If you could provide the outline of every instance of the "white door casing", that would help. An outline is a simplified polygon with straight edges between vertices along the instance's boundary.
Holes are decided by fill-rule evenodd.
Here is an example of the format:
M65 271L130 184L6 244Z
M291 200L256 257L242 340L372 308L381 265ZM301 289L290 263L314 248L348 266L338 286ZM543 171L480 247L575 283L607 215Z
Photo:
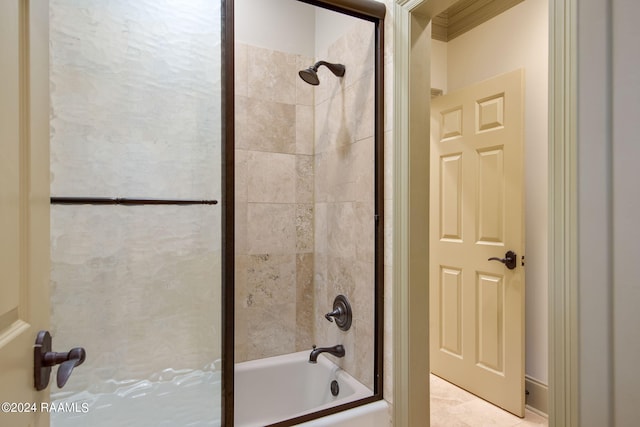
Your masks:
M41 403L49 400L48 389L39 392L35 390L33 373L34 343L38 331L49 327L49 150L48 2L39 0L1 0L0 5L0 256L0 400L0 425L43 427L49 425L49 414L41 409Z
M524 89L523 71L519 69L432 100L431 120L430 235L430 360L433 373L519 416L524 416L524 268L521 261L524 254ZM504 259L507 251L516 252L516 266L511 271L503 263L487 260L491 258Z

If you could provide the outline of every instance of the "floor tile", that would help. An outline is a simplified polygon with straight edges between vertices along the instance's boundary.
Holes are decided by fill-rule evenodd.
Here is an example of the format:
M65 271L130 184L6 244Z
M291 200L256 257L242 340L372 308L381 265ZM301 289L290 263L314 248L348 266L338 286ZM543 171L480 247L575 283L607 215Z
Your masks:
M525 411L525 418L520 418L475 396L436 376L430 375L431 395L431 427L548 427L547 419L528 410Z

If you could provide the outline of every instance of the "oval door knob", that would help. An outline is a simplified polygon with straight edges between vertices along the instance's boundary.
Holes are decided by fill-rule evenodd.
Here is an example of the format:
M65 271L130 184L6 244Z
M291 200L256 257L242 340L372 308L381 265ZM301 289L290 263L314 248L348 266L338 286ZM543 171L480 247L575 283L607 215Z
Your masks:
M509 269L515 269L516 267L517 260L517 256L515 252L511 251L507 251L504 258L492 257L487 260L492 261L498 261L503 263Z

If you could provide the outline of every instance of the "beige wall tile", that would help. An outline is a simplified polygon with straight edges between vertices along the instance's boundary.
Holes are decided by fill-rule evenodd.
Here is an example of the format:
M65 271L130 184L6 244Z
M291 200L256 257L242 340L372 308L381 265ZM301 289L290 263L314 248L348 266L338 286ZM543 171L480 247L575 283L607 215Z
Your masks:
M355 358L355 372L358 379L371 390L373 390L374 368L374 330L372 322L368 319L367 321L358 320L355 333L356 349Z
M355 205L355 222L353 226L355 229L355 243L356 259L359 261L370 262L374 262L375 250L375 224L373 203L369 202L357 202Z
M314 203L314 161L313 156L301 155L296 155L296 175L295 184L296 188L295 195L295 199L297 203Z
M373 23L366 21L358 21L349 32L345 35L344 48L348 52L345 56L345 65L349 68L349 73L345 73L344 79L347 87L352 85L362 78L366 74L374 70L375 27Z
M314 257L312 253L298 254L296 257L296 351L308 349L314 344L313 326L314 312L314 288L313 284L314 266Z
M282 153L296 153L296 128L295 124L296 106L291 104L275 102L258 98L250 98L236 97L237 103L236 110L236 148L241 148L258 151L264 151Z
M246 255L240 255L236 254L235 259L235 275L234 279L235 301L234 339L235 358L235 362L247 361L247 317L245 311L247 270L248 262Z
M247 360L252 360L295 352L296 332L296 306L294 301L267 307L252 307L247 309Z
M248 156L247 167L248 184L247 197L250 203L262 202L267 203L295 203L296 199L296 155L251 151Z
M353 265L355 285L353 292L350 297L354 319L361 323L371 323L374 315L374 293L375 283L374 279L375 273L373 259L367 262L359 261Z
M353 180L355 184L355 196L354 200L360 202L367 202L373 208L375 197L375 171L374 167L375 161L375 141L372 135L372 137L358 141L352 145L353 157L353 165L350 180Z
M253 46L248 46L247 51L248 58L250 58L247 75L248 87L248 96L252 98L265 100L294 105L296 104L296 91L297 79L299 79L297 67L298 63L296 55Z
M295 204L248 203L247 218L248 222L247 227L248 232L247 244L248 254L295 254L296 240L295 215Z
M248 184L248 163L250 152L245 150L237 149L235 151L235 173L234 177L235 195L234 193L236 203L246 203L248 200L247 194Z
M235 104L234 109L235 109L234 113L235 141L234 140L236 150L249 149L250 131L245 127L248 122L248 97L236 94L234 98Z
M358 80L348 87L345 93L345 100L347 107L348 117L352 131L351 134L352 137L351 142L373 137L375 130L375 90L373 72L369 71Z
M314 246L316 254L322 254L326 255L327 249L327 203L316 203L314 211Z
M327 213L327 246L328 252L332 257L355 260L355 232L354 228L355 220L355 204L351 202L345 202L343 203L332 203L328 204Z
M314 153L314 138L315 134L314 127L315 123L314 110L314 106L302 105L296 105L296 117L295 121L296 129L296 153L300 154L313 155Z
M335 257L330 255L328 258L327 272L328 284L328 302L331 302L331 307L334 298L338 295L345 295L348 299L353 300L355 291L356 281L356 272L354 266L354 260L345 258Z
M236 202L234 212L235 227L234 228L234 249L236 255L243 255L247 253L247 214L248 204L245 202Z
M235 95L245 96L244 97L248 96L248 59L247 55L248 45L241 43L235 43L234 49L235 63L234 77L235 83Z
M244 302L244 307L269 307L291 301L291 295L295 294L296 290L296 258L294 254L277 255L264 254L260 255L251 255L247 257L246 288Z
M303 253L311 253L314 247L313 212L313 206L312 202L307 204L296 204L296 251L298 254Z

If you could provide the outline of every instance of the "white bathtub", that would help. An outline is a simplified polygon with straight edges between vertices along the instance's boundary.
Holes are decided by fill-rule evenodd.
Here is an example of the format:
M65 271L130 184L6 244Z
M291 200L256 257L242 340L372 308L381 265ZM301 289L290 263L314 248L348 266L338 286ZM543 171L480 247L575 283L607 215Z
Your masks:
M259 427L372 396L372 391L353 378L323 355L319 356L317 364L308 363L309 350L296 353L235 364L235 426L240 427ZM389 427L386 401L380 401L302 424L307 427L329 426L334 427ZM337 396L332 395L330 387L333 380L338 382L340 390Z
M220 371L176 371L168 369L146 381L112 381L99 385L94 385L92 390L75 393L53 388L51 399L57 405L69 405L77 410L51 412L51 427L109 427L120 426L143 427L220 427ZM371 396L371 392L348 374L321 355L315 365L308 363L309 351L237 364L235 383L236 427L261 426L336 405ZM385 400L372 403L302 424L306 427L389 427L388 409ZM330 392L329 385L334 378L340 383L340 393L334 398Z

